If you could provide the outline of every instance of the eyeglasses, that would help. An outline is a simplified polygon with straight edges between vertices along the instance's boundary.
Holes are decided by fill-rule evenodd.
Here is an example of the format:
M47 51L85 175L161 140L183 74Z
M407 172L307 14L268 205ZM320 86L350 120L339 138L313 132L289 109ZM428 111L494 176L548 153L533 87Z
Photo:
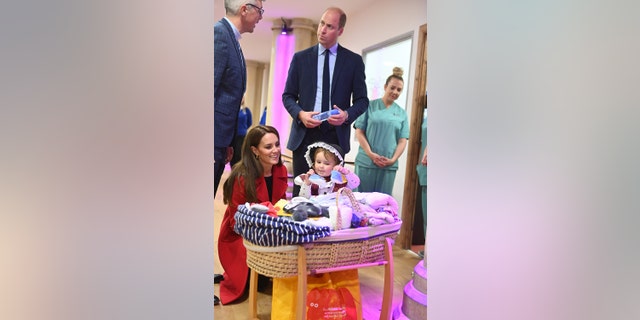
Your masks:
M249 3L245 4L255 8L256 9L257 9L260 15L261 16L262 16L265 10L264 9L257 6L253 4Z

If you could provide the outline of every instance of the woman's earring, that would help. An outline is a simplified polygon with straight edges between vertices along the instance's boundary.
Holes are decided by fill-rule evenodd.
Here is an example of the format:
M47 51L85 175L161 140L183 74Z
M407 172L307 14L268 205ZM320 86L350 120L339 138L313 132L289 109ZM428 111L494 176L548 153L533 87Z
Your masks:
M259 155L258 154L254 154L256 160L259 160Z

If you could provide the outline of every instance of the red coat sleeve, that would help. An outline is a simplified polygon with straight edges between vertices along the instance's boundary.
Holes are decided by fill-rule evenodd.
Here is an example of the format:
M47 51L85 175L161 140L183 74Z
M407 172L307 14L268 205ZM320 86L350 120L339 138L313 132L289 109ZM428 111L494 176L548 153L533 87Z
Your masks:
M232 232L235 224L234 214L236 213L238 205L246 203L246 198L244 178L239 176L234 183L232 197L230 202L225 212L225 220L228 216L229 220L228 226Z

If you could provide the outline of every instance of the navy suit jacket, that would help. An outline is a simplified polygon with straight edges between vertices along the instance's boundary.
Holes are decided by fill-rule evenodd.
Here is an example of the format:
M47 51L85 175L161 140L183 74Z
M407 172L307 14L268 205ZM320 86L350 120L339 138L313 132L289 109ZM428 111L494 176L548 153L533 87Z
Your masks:
M338 138L338 143L346 154L350 149L350 124L367 109L369 102L365 80L364 63L361 56L339 45L337 51L331 87L331 106L336 105L341 109L347 111L349 115L347 120L340 126L335 127ZM284 106L293 119L287 146L290 150L295 151L301 144L306 133L307 129L298 118L298 114L302 111L313 111L316 97L318 58L318 45L295 53L291 62L285 87L282 96Z
M223 18L215 24L214 29L214 143L215 147L227 147L232 145L236 132L238 112L240 107L242 98L246 89L246 68L241 57L242 53L238 42L231 26L227 20Z

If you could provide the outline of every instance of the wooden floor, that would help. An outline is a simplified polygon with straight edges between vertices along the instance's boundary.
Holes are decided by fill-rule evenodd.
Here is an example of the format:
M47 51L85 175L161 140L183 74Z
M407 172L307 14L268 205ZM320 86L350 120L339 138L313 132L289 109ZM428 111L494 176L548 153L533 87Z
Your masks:
M384 267L367 267L359 270L359 277L361 290L363 311L363 319L368 320L379 319L380 310L382 299ZM404 285L411 279L413 270L416 264L422 261L420 257L412 251L404 250L394 247L393 249L394 263L394 273L393 308L402 302ZM214 315L216 319L233 320L244 320L249 319L249 307L248 300L239 303L226 305L219 305L214 307ZM214 204L214 244L217 249L217 237L224 212L226 208L222 200L222 185L228 174L226 170L219 187L219 191ZM271 301L271 295L262 293L258 293L258 319L270 319ZM217 254L214 254L214 273L223 273L223 269L219 261ZM214 285L214 293L218 296L219 290L219 284Z

